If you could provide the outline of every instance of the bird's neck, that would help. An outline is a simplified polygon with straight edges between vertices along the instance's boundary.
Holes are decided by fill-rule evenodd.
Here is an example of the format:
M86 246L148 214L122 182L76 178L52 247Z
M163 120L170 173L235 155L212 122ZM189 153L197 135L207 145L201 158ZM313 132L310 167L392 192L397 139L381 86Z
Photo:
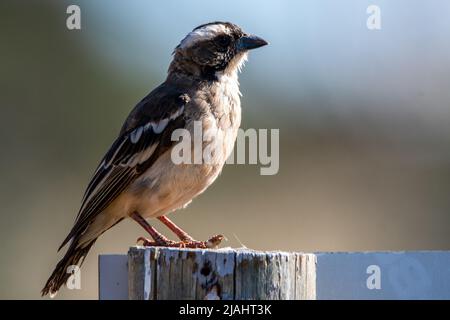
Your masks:
M191 82L214 82L221 81L224 77L234 79L235 79L237 83L238 76L238 70L240 66L233 66L232 68L228 67L222 70L218 70L212 67L206 66L200 66L187 59L180 55L176 55L170 65L168 71L167 81L172 82L182 82L186 81Z

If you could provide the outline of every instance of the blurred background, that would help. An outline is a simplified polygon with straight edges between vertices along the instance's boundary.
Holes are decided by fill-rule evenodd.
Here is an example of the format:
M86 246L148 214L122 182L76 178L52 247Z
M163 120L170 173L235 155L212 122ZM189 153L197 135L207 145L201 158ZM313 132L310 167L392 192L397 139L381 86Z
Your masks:
M200 240L217 233L224 233L229 240L224 246L271 250L320 251L450 249L450 18L450 1L396 0L226 1L164 1L157 4L149 1L4 1L0 2L0 104L1 108L0 207L0 299L39 298L40 290L61 255L55 251L74 223L85 187L99 161L112 142L131 108L145 95L164 80L173 49L186 34L199 24L216 20L231 21L269 41L270 46L254 51L240 77L243 109L243 128L280 128L280 170L276 176L260 176L258 165L227 165L217 182L187 208L172 215L173 220ZM125 221L112 229L99 239L82 267L82 290L62 290L57 298L97 299L97 258L100 253L124 253L144 232L135 222ZM69 31L66 27L66 8L71 3L81 7L81 30ZM381 8L381 30L368 31L366 9L372 3ZM156 226L169 236L167 229L155 222Z

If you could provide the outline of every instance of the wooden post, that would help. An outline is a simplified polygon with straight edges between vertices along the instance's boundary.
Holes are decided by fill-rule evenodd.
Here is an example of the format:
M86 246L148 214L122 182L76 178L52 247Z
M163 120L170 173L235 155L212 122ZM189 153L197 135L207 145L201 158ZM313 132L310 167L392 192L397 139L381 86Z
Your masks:
M128 254L128 282L129 298L139 300L192 299L228 300L257 299L316 299L316 289L315 268L316 258L314 254L279 252L264 252L245 249L228 249L210 250L192 249L131 247Z
M208 299L254 299L258 298L277 299L414 299L450 299L450 251L352 252L321 252L306 254L301 253L261 252L244 249L196 250L132 247L128 254L105 254L99 256L99 299L163 299L167 298Z

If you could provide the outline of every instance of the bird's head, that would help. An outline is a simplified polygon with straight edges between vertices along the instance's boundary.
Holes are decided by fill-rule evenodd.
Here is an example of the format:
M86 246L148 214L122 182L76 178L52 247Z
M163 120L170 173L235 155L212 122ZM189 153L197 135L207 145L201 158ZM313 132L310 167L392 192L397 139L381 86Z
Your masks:
M256 36L245 33L239 26L228 22L213 22L205 24L199 26L187 35L175 49L174 54L174 58L169 69L169 74L172 72L179 72L207 79L213 79L217 78L218 74L231 74L237 72L245 61L249 50L261 47L268 44L265 40Z

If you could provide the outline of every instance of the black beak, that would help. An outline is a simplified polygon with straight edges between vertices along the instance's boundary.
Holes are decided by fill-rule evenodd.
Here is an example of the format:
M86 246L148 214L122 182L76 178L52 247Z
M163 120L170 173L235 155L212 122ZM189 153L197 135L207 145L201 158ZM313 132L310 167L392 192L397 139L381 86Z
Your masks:
M261 38L253 35L245 35L238 40L238 46L239 50L249 50L258 48L263 46L268 45L268 42Z

